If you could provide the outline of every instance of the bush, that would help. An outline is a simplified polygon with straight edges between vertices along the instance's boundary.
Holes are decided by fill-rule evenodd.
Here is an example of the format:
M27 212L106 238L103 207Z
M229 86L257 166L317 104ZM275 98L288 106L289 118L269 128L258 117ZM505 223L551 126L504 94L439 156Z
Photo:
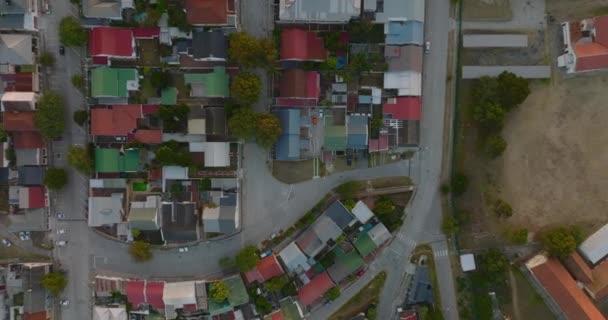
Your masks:
M493 209L494 211L498 217L505 218L511 217L513 213L512 206L511 208L510 204L503 200L499 199L498 199L494 201Z
M455 196L459 196L465 193L468 187L469 181L467 176L461 173L457 173L452 180L451 185L451 190L452 192Z
M445 216L443 217L442 226L442 230L444 234L449 236L453 235L457 233L459 229L458 221L452 216Z
M73 113L73 119L75 123L82 127L84 126L88 119L88 112L85 110L78 110Z
M356 201L354 199L350 198L343 201L343 205L347 210L352 211L353 209L356 205Z
M133 241L129 248L129 253L135 262L139 263L148 261L152 259L153 255L150 244L142 241Z
M74 87L79 90L84 90L85 84L85 80L83 75L79 74L76 74L71 77L71 82Z
M60 136L63 132L65 126L64 115L64 100L62 96L55 92L51 91L47 91L42 94L38 100L38 109L35 113L35 124L45 141L50 141Z
M257 250L254 246L246 246L238 253L235 259L236 265L241 272L246 272L256 267L260 259L258 255Z
M44 183L47 188L53 190L59 190L63 188L67 183L68 178L67 173L64 169L60 168L48 168L45 174L44 179Z
M255 303L256 311L261 314L264 315L268 314L273 311L272 305L268 302L266 298L262 296L257 296L255 299Z
M561 258L565 258L575 251L576 247L582 242L582 231L577 226L570 226L568 227L555 227L544 232L541 236L541 242L550 255Z
M214 301L220 303L226 300L230 295L230 290L228 286L226 285L224 281L218 281L211 283L209 290L209 298Z
M330 300L336 300L341 294L340 289L337 287L333 287L326 292L325 297Z
M58 296L65 288L67 284L67 278L64 273L54 272L49 272L43 276L40 283L45 288L55 296Z
M391 199L389 198L382 198L377 202L376 202L374 210L378 215L385 215L390 214L394 212L396 208Z
M289 283L289 279L287 275L281 275L283 276L278 276L271 279L265 282L264 285L265 289L272 292L278 292Z
M88 176L92 174L94 170L94 165L87 150L81 147L69 147L67 154L67 160L70 165L80 172Z
M518 245L522 245L527 243L528 241L528 229L526 228L515 228L517 229L512 229L507 232L507 235L510 243Z
M501 135L497 134L493 134L486 139L484 148L486 154L492 158L496 158L503 154L507 146L507 142L505 140Z

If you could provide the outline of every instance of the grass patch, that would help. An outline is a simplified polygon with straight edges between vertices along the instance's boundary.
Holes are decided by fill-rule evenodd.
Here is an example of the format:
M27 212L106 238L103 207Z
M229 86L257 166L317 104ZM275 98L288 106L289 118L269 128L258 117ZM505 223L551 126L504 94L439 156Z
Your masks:
M372 179L371 182L373 188L378 189L385 188L398 187L412 185L413 183L410 177L402 176L398 177L391 177Z
M436 306L441 306L441 298L437 276L435 268L434 257L432 248L427 244L417 246L412 254L411 261L413 263L417 263L418 259L423 255L426 255L427 259L427 265L429 269L429 275L430 275L435 307ZM432 307L429 311L427 319L438 320L443 320L444 318L442 313L440 309Z
M374 304L378 302L380 293L386 279L386 272L381 272L375 277L360 291L330 317L330 319L339 320L347 320L352 318L367 308L370 304Z
M312 179L313 175L313 158L308 160L298 161L274 161L272 166L273 168L273 176L282 182L291 184L308 180Z
M516 289L515 294L517 295L520 315L524 315L532 319L555 319L554 315L550 310L540 295L524 276L518 268L512 266L511 270L514 274L515 282L513 285Z
M596 8L592 10L592 14L593 16L597 16L608 15L608 6L604 7L602 7Z

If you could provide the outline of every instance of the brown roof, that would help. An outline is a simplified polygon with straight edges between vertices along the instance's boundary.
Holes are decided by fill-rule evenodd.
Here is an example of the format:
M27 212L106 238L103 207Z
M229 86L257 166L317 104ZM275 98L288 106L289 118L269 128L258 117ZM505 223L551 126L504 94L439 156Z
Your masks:
M283 72L280 84L280 96L285 97L317 98L319 97L319 87L318 89L319 73L312 71L305 71L301 69L288 69Z
M564 264L567 269L573 276L577 280L585 283L589 283L593 281L592 271L584 260L578 253L579 252L575 252L564 260Z
M585 294L582 289L578 287L576 283L561 263L557 259L550 258L545 262L536 266L531 268L532 272L541 284L552 297L569 319L584 320L605 320L605 318Z
M418 46L410 45L404 46L385 46L385 55L388 66L388 71L409 71L422 72L422 47Z
M45 320L49 319L49 318L46 311L39 311L41 312L31 313L25 313L24 316L24 320Z
M604 261L592 269L592 276L593 282L586 285L591 294L596 300L601 299L607 295L608 295L608 262Z
M4 112L3 124L6 131L33 131L37 130L34 121L34 112L20 112L16 113L10 112Z
M15 149L32 149L43 148L45 145L42 137L40 133L36 131L18 131L11 133L12 142Z
M227 0L186 0L185 6L187 15L188 22L193 25L223 25L227 23L227 12L229 4Z

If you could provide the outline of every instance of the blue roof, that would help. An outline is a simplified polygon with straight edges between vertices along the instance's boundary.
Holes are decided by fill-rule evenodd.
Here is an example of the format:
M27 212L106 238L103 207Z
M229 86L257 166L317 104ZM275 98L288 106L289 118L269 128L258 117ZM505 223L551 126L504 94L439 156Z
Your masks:
M423 41L423 23L418 21L410 20L406 21L389 21L388 24L387 31L385 29L386 37L385 41L387 45L398 45L413 44L422 45Z
M362 104L371 104L372 102L372 98L371 96L363 95L359 95L359 103Z
M347 147L353 149L368 149L368 142L367 135L359 134L356 134L352 135L348 135Z
M282 128L282 132L275 146L275 160L300 160L300 110L296 109L282 109L274 112L279 119Z
M354 149L368 149L368 117L364 115L348 115L348 132L347 147Z

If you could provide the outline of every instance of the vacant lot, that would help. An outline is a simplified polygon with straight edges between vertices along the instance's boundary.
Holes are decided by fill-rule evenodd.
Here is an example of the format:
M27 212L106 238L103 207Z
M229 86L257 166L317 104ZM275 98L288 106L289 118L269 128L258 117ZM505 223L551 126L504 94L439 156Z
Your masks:
M559 21L564 20L579 19L588 16L604 15L608 13L608 3L604 0L578 0L574 1L570 0L551 0L546 2L546 8L547 12Z
M386 273L382 272L375 277L358 293L330 317L337 320L344 319L351 319L359 313L365 311L369 305L377 303L379 294L386 278Z
M510 5L510 0L464 0L463 5L463 20L510 20L512 16L512 13Z
M272 165L273 171L273 176L282 182L291 184L308 180L312 179L313 175L313 159L297 161L274 161Z

